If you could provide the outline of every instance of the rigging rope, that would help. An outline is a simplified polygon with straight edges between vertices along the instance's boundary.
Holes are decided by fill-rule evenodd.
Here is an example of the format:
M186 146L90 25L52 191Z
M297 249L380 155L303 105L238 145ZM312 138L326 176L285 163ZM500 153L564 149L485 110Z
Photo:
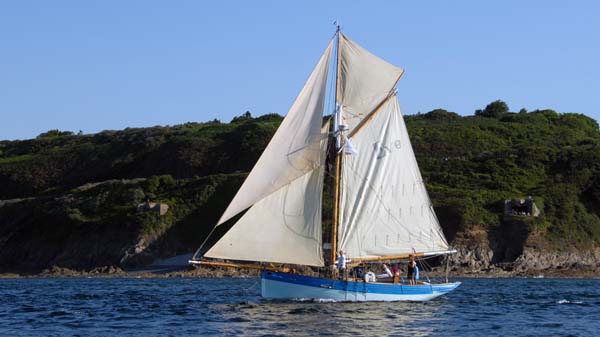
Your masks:
M195 259L198 254L199 254L206 243L211 236L214 232L218 226L219 225L215 225L213 228L206 237L205 239L200 246L196 251L192 257L193 261Z

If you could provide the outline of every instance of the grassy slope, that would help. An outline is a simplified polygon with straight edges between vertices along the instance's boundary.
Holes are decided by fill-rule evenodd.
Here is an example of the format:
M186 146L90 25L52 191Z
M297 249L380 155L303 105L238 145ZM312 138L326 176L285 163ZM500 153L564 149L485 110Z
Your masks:
M111 264L144 263L152 256L189 250L196 246L214 223L262 151L282 119L276 115L267 115L257 118L240 117L230 123L190 123L175 126L105 131L91 136L52 131L30 140L0 142L0 199L37 197L0 207L0 267L33 269L54 264L82 268ZM406 120L414 149L442 225L450 238L473 227L501 231L503 199L532 195L543 212L541 217L525 224L553 246L585 246L600 242L600 133L594 120L579 114L561 114L548 110L517 114L506 113L494 118L475 116L461 117L443 110L436 110L426 114L409 116ZM165 202L172 207L166 216L136 213L135 206L147 198ZM149 254L135 254L136 245ZM89 184L113 179L103 184Z

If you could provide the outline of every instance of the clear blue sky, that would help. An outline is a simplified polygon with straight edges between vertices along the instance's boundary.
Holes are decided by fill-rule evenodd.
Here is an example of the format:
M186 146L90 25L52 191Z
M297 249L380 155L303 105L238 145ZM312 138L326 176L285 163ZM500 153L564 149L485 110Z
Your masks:
M26 139L51 129L90 133L103 130L208 121L217 118L225 122L249 109L255 116L274 111L284 115L334 32L332 21L339 17L346 34L363 46L387 60L407 70L399 85L399 97L404 113L425 112L440 107L463 114L469 114L496 99L504 99L514 112L520 109L552 108L560 112L580 112L599 120L600 112L597 102L600 89L600 1L316 1L21 1L0 1L0 139Z

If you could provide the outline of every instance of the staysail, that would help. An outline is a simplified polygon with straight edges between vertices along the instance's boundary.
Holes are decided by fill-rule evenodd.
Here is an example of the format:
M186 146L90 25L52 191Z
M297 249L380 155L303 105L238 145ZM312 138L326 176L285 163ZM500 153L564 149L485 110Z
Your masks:
M221 224L243 211L249 209L234 225L204 256L223 259L270 262L322 266L321 201L322 197L324 157L326 151L327 133L321 130L332 42L328 46L285 118L251 172L217 224Z
M272 262L277 263L287 263L317 266L323 266L321 214L324 166L327 141L327 129L324 128L321 144L322 154L319 167L294 180L253 205L223 237L204 255L208 257L235 260Z

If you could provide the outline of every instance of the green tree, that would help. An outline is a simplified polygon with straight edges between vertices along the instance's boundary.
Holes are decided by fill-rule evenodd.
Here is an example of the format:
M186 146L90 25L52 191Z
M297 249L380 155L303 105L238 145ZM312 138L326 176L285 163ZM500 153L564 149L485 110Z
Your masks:
M504 101L500 100L495 100L497 101L492 102L486 106L484 110L476 110L475 115L486 117L495 118L499 118L508 113L509 109L508 105Z
M57 129L53 129L43 133L39 134L37 137L37 139L46 138L52 138L64 136L69 136L73 135L73 132L69 131L61 131Z
M450 112L444 109L435 109L431 111L430 111L423 115L423 118L433 120L456 120L460 117L459 116L458 114L454 112Z
M245 121L253 119L250 111L246 111L245 113L239 116L233 118L231 122L233 123L234 122Z

